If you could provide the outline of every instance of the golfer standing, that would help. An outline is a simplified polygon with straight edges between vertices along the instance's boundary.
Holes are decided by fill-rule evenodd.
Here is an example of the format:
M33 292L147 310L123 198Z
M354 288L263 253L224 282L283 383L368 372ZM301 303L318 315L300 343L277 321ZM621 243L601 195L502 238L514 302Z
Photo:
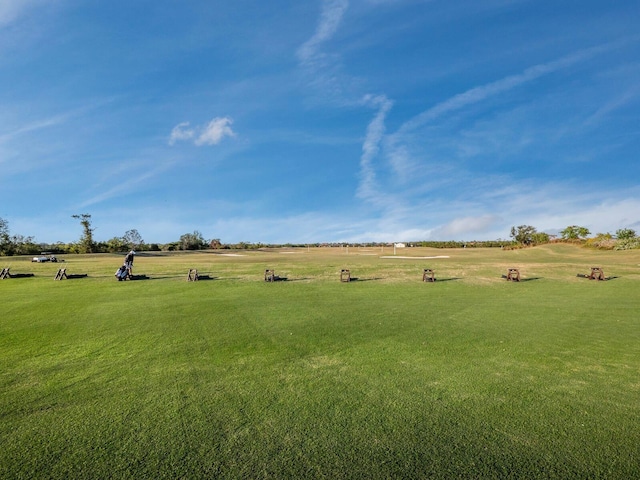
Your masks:
M124 265L126 268L129 276L133 275L132 274L132 270L135 253L135 251L131 250L126 256L125 258Z

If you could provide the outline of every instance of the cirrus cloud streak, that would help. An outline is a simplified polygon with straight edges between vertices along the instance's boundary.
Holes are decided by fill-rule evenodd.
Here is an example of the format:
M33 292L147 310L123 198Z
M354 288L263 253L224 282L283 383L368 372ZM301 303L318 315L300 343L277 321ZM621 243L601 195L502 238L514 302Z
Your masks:
M225 137L235 137L236 133L231 128L233 121L230 117L216 117L210 121L207 125L201 126L191 127L189 122L181 122L172 129L168 143L172 146L181 141L192 141L196 146L215 145L219 144Z

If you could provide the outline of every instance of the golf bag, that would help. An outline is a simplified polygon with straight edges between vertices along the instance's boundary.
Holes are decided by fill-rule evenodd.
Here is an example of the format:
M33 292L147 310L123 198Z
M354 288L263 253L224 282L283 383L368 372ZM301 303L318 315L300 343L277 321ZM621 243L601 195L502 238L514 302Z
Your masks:
M115 275L118 280L119 281L126 280L128 275L128 271L126 266L124 265L123 265L116 271Z

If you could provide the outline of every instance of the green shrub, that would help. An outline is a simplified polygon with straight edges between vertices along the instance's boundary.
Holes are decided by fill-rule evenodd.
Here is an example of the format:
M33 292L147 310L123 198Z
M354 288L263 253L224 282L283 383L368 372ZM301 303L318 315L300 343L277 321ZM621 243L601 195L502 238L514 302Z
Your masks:
M607 233L605 234L599 233L594 237L586 240L585 246L595 248L606 250L612 250L616 245L617 241L613 238L611 234Z
M636 237L637 238L631 238L618 240L615 245L614 250L627 250L636 249L640 248L640 238Z

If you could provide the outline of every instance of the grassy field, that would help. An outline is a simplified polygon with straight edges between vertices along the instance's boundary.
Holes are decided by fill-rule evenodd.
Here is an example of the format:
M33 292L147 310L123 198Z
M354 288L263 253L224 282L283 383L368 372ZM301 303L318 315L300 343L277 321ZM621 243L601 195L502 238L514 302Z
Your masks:
M34 275L0 281L0 478L476 478L640 478L640 251L598 252L564 244L512 251L496 249L402 249L394 259L392 249L298 249L223 255L218 253L140 254L133 272L147 279L118 283L113 274L124 258L116 255L66 256L64 264L31 264L28 259L0 258L0 267L11 266L11 273ZM610 281L597 282L575 276L601 266ZM515 284L501 278L510 267L519 268L524 281ZM264 283L264 269L273 268L286 282ZM78 278L54 282L54 274L61 265ZM188 268L195 268L210 279L186 283ZM434 268L438 282L422 283L423 268ZM340 283L340 269L349 268L356 282Z

